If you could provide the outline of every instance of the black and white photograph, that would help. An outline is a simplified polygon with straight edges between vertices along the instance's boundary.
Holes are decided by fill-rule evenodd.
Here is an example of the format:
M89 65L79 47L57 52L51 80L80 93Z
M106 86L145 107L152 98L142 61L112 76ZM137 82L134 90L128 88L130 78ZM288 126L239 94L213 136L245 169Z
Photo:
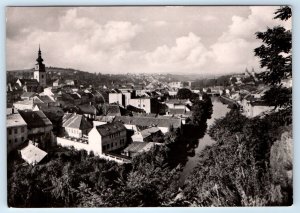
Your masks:
M7 207L17 208L136 207L238 207L293 206L293 128L292 93L292 7L288 5L247 5L141 6L6 6L6 45L5 49L6 71Z

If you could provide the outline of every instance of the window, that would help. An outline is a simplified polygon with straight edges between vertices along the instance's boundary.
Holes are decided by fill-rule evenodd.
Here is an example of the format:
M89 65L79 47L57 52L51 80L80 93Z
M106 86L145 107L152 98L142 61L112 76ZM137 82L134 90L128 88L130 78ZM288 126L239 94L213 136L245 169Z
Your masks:
M18 141L16 137L15 139L15 143L19 142Z
M10 135L12 134L12 129L8 129L9 136Z
M44 75L41 75L42 79L44 78Z
M114 144L113 146L113 142L111 145L111 148L113 148Z
M107 144L107 149L109 149L110 148L110 144Z
M22 142L24 142L24 137L21 138Z
M138 104L138 107L140 107L140 104Z
M142 106L145 107L145 105Z
M21 132L24 133L24 129L25 131L24 127L21 127Z
M16 127L14 130L15 135L16 134L18 133L18 129Z

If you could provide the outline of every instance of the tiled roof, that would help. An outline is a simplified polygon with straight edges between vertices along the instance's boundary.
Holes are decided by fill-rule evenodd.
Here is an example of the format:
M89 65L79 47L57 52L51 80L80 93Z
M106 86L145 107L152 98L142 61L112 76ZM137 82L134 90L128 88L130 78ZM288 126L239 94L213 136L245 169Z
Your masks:
M116 105L111 105L111 104L107 106L108 108L106 114L108 116L121 116L120 106Z
M113 121L115 117L116 116L96 116L95 121L106 122L110 123L113 122Z
M124 149L124 152L135 152L135 153L140 151L149 143L145 142L132 142L129 146Z
M7 127L9 127L22 126L27 125L25 121L20 114L11 114L7 115L7 117L6 121Z
M166 103L173 104L186 104L186 102L190 101L187 99L168 99L170 100L166 101Z
M155 144L154 142L132 142L129 146L124 149L124 152L131 152L135 153L142 152L146 152L150 150Z
M96 108L92 105L87 104L83 105L79 105L77 106L82 113L85 114L96 114Z
M30 143L22 149L21 150L21 155L22 157L27 163L32 164L36 164L40 162L47 154L46 152L42 150Z
M76 113L72 114L68 113L63 116L62 126L65 127L67 127L79 129L81 130L90 129L92 128L92 125L87 121L83 115L75 114Z
M51 121L50 121L42 111L24 111L20 110L19 112L20 114L27 124L28 128L36 128L48 126L52 125Z
M154 133L156 133L160 131L162 131L157 127L153 127L146 129L142 131L141 132L141 133L144 139L145 138L149 136Z
M113 122L115 123L109 123L99 126L96 127L96 128L101 136L106 136L123 131L126 131L126 129L124 125L122 123L118 122Z
M34 92L25 92L20 96L24 98L29 98L35 96L36 93Z
M138 117L122 116L116 116L114 120L115 121L119 121L125 124L131 124L144 127L156 126L159 127L167 127L174 126L172 127L177 128L181 127L181 119L177 118L164 118L160 117L158 118L148 117L136 116Z
M52 100L49 96L45 95L41 96L39 96L39 99L44 103L53 103L56 102Z
M37 86L39 85L38 81L35 79L19 79L22 85Z

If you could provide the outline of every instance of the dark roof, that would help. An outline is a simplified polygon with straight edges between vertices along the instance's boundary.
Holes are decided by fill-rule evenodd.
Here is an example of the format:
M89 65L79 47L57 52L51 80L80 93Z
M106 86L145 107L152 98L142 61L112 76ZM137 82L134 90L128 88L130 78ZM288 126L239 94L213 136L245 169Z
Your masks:
M23 93L22 93L21 97L28 98L35 96L37 94L34 92L25 92Z
M37 80L38 79L19 79L23 86L24 85L26 84L27 85L39 85L39 84Z
M112 104L108 105L108 108L106 114L108 116L121 116L120 106L118 105L110 105Z
M122 123L118 122L113 122L115 123L109 123L102 125L96 127L97 130L101 136L106 136L123 131L126 131L126 129L124 125Z
M142 134L143 138L145 138L155 133L160 132L162 131L157 127L150 127L152 128L148 128L146 129L141 131L141 136Z
M20 114L27 124L28 128L36 128L50 126L53 124L51 122L42 111L24 111L20 110L19 112Z
M166 118L161 117L157 118L149 117L136 116L138 117L122 116L116 116L114 120L115 121L119 121L125 124L131 124L144 127L156 126L159 127L167 127L174 126L172 127L177 128L181 127L181 119L177 118L170 118L166 117Z
M49 96L45 95L41 96L39 96L39 99L45 103L53 103L56 102L52 100Z
M63 127L67 127L79 129L81 130L90 129L92 128L92 125L87 121L83 115L74 114L70 114L68 113L63 116Z
M96 108L92 105L86 104L84 105L79 105L77 106L79 109L81 113L86 114L96 114Z
M140 151L149 143L145 142L132 142L129 146L124 149L124 152L133 152L135 153Z

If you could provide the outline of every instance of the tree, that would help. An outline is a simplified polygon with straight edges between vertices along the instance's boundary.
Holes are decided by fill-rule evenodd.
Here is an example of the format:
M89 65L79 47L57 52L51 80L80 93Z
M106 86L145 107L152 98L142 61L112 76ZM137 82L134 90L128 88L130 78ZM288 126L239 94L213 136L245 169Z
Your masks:
M192 95L192 91L186 88L182 88L178 90L177 94L177 98L180 99L190 99Z
M264 98L270 105L274 105L276 109L279 105L280 107L291 108L292 93L291 89L282 89L282 80L292 77L292 38L291 31L286 29L281 26L277 26L273 28L269 28L264 32L256 32L256 38L262 40L263 44L259 47L254 50L256 56L260 57L260 64L261 68L266 68L266 71L262 72L259 76L266 84L271 86L271 92L265 94ZM279 9L275 12L276 16L275 15L274 19L280 19L284 21L288 20L292 15L291 10L288 6L284 6ZM282 96L286 96L285 103L282 103ZM278 94L274 96L274 91ZM270 102L268 101L273 100Z

